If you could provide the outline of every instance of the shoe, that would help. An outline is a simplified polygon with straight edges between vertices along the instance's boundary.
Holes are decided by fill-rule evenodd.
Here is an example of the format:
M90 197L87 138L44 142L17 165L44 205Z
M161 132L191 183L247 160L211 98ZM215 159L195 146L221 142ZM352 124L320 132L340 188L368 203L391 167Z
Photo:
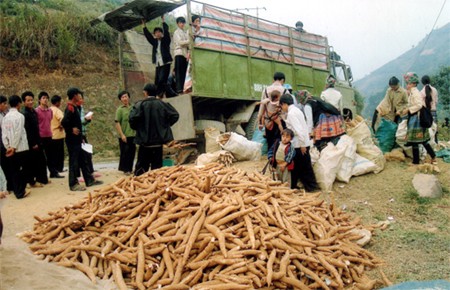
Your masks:
M50 178L64 178L64 176L63 176L58 173L59 174L54 175L50 175Z
M27 189L26 191L25 189L25 192L23 196L23 198L27 197L29 194L30 196L31 190Z
M436 165L438 164L436 158L435 158L431 160L431 164Z
M101 185L105 182L98 180L94 180L92 183L88 184L85 185L88 187L94 186L98 185Z
M40 188L45 186L41 183L37 182L34 184L30 184L30 187L33 188Z
M86 187L79 185L81 184L77 184L71 187L70 188L71 191L82 191L86 190Z
M126 176L128 176L132 175L132 172L130 171L126 172L124 172L125 177Z

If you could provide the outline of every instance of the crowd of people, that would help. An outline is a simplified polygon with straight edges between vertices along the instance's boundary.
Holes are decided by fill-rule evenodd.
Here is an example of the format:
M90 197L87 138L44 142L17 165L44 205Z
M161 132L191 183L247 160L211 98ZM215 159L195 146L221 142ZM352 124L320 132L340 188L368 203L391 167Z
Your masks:
M406 90L400 86L400 80L394 76L389 79L389 86L384 97L375 110L372 120L372 128L376 132L378 121L378 115L397 124L405 120L407 124L407 133L404 141L406 146L412 146L413 160L412 164L416 165L420 163L419 145L422 145L430 156L432 164L436 164L436 155L433 149L429 143L430 139L430 134L428 128L424 128L420 121L420 110L424 107L430 110L433 120L436 125L435 140L437 143L438 130L437 108L438 100L438 91L431 85L431 81L429 75L425 75L420 79L423 86L421 91L418 90L419 78L417 74L413 72L409 72L404 75L404 80L406 84Z
M80 171L81 169L86 186L102 185L101 181L95 180L91 154L81 150L82 144L87 143L85 126L92 120L92 113L84 114L83 103L83 92L76 88L70 88L67 92L69 101L64 113L61 109L62 97L55 94L51 99L46 91L39 92L36 105L34 92L28 91L22 93L21 97L13 95L8 98L0 96L1 155L0 160L1 168L0 175L4 175L6 182L5 192L13 192L18 199L26 197L31 193L30 188L42 187L50 183L52 178L65 178L61 174L64 169L64 140L65 140L69 155L69 187L71 191L86 190L79 182Z
M325 89L318 97L314 97L306 90L297 91L292 95L285 83L285 75L281 72L276 72L273 77L274 82L263 91L258 116L259 128L264 130L269 150L268 155L269 161L281 180L290 184L291 188L297 188L299 179L306 191L314 191L318 188L312 168L309 151L313 145L320 151L330 142L336 145L345 133L345 121L353 118L343 106L342 94L335 87L336 79L332 74L327 78ZM420 92L417 88L419 81L417 74L409 71L404 77L406 90L399 85L400 80L393 76L389 81L389 87L384 98L375 111L372 126L375 132L378 116L397 123L407 119L407 133L404 141L406 146L412 146L413 164L419 164L419 144L423 146L431 158L431 163L436 164L436 155L429 143L430 137L428 128L424 128L420 121L420 110L424 107L431 111L434 121L437 125L437 116L436 111L438 99L438 94L436 89L430 85L430 78L426 75L422 77L423 88Z

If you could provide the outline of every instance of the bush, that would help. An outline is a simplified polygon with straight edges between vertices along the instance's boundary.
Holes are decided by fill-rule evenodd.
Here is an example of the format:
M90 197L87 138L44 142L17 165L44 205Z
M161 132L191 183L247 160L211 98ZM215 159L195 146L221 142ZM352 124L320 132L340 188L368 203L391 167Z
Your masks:
M0 1L0 16L2 19L0 26L0 45L2 53L2 57L9 59L26 58L39 58L42 63L55 60L70 61L79 53L82 43L88 42L113 48L117 45L117 33L104 24L91 27L89 22L94 16L85 16L82 12L79 16L72 13L61 11L65 7L66 1L62 0L43 1L44 6L32 5L11 0ZM49 7L53 9L51 11L44 9ZM73 6L69 5L70 8L73 12Z

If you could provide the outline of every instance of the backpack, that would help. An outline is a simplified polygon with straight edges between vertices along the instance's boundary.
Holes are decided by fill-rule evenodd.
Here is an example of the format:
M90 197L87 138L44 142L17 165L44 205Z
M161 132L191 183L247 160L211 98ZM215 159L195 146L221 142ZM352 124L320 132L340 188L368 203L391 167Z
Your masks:
M431 127L433 123L433 117L431 113L431 110L424 106L423 105L419 112L419 114L420 126L425 129L427 129Z

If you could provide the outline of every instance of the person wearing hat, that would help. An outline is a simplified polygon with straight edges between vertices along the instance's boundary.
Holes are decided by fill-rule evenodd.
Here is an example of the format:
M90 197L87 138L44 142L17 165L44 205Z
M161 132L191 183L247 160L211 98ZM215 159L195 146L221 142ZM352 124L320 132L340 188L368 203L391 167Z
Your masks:
M436 165L436 156L434 151L428 142L430 139L429 130L426 128L422 128L420 124L419 111L425 105L428 109L431 106L429 102L425 102L417 87L418 82L419 84L419 79L416 73L412 72L408 72L403 76L407 86L406 88L408 95L408 106L403 110L403 114L408 114L407 133L406 137L407 145L412 146L413 158L413 165L416 165L420 163L419 152L419 144L422 144L425 148L427 152L431 157L431 162Z
M321 99L326 102L332 105L342 113L343 106L342 103L342 95L339 91L335 89L336 78L332 75L330 74L327 79L326 82L326 89L321 93L320 98Z
M67 94L69 100L67 104L61 124L64 128L66 135L66 139L65 139L69 157L69 173L68 175L69 187L71 191L82 191L87 189L85 187L80 185L77 176L80 168L86 185L87 187L102 184L102 182L95 179L90 171L85 158L83 158L82 149L82 124L79 106L78 105L81 101L83 92L77 88L73 87L68 89Z
M301 90L294 93L294 94L298 102L298 103L297 107L303 112L305 117L308 129L308 133L312 138L313 134L314 125L313 114L313 106L315 106L316 101L314 101L312 96L309 91L305 90Z
M301 21L297 21L295 25L296 26L295 30L299 32L306 32L303 28L303 22Z
M131 110L129 117L129 121L130 127L136 131L134 142L139 146L138 155L134 175L138 176L143 174L149 170L150 166L152 170L157 169L162 167L163 158L163 144L174 140L171 128L179 119L179 114L173 106L168 103L162 101L156 97L157 90L155 84L146 84L143 89L145 99L136 103Z
M294 105L297 105L297 101L294 95L292 94L293 90L292 86L289 84L284 83L283 86L287 91L284 92L292 96Z
M153 35L150 33L145 25L145 21L142 20L144 36L145 36L147 40L153 47L152 52L152 63L156 66L155 77L155 84L157 87L159 96L165 93L167 84L167 80L170 72L170 67L173 59L170 53L170 45L171 41L169 29L168 25L165 23L164 16L161 16L162 22L162 27L155 27L153 31Z
M183 92L187 69L188 62L187 61L188 56L189 40L188 34L184 30L184 28L186 21L184 17L178 17L176 20L177 25L177 29L175 31L173 36L174 42L175 69L175 74L177 93L182 94Z

